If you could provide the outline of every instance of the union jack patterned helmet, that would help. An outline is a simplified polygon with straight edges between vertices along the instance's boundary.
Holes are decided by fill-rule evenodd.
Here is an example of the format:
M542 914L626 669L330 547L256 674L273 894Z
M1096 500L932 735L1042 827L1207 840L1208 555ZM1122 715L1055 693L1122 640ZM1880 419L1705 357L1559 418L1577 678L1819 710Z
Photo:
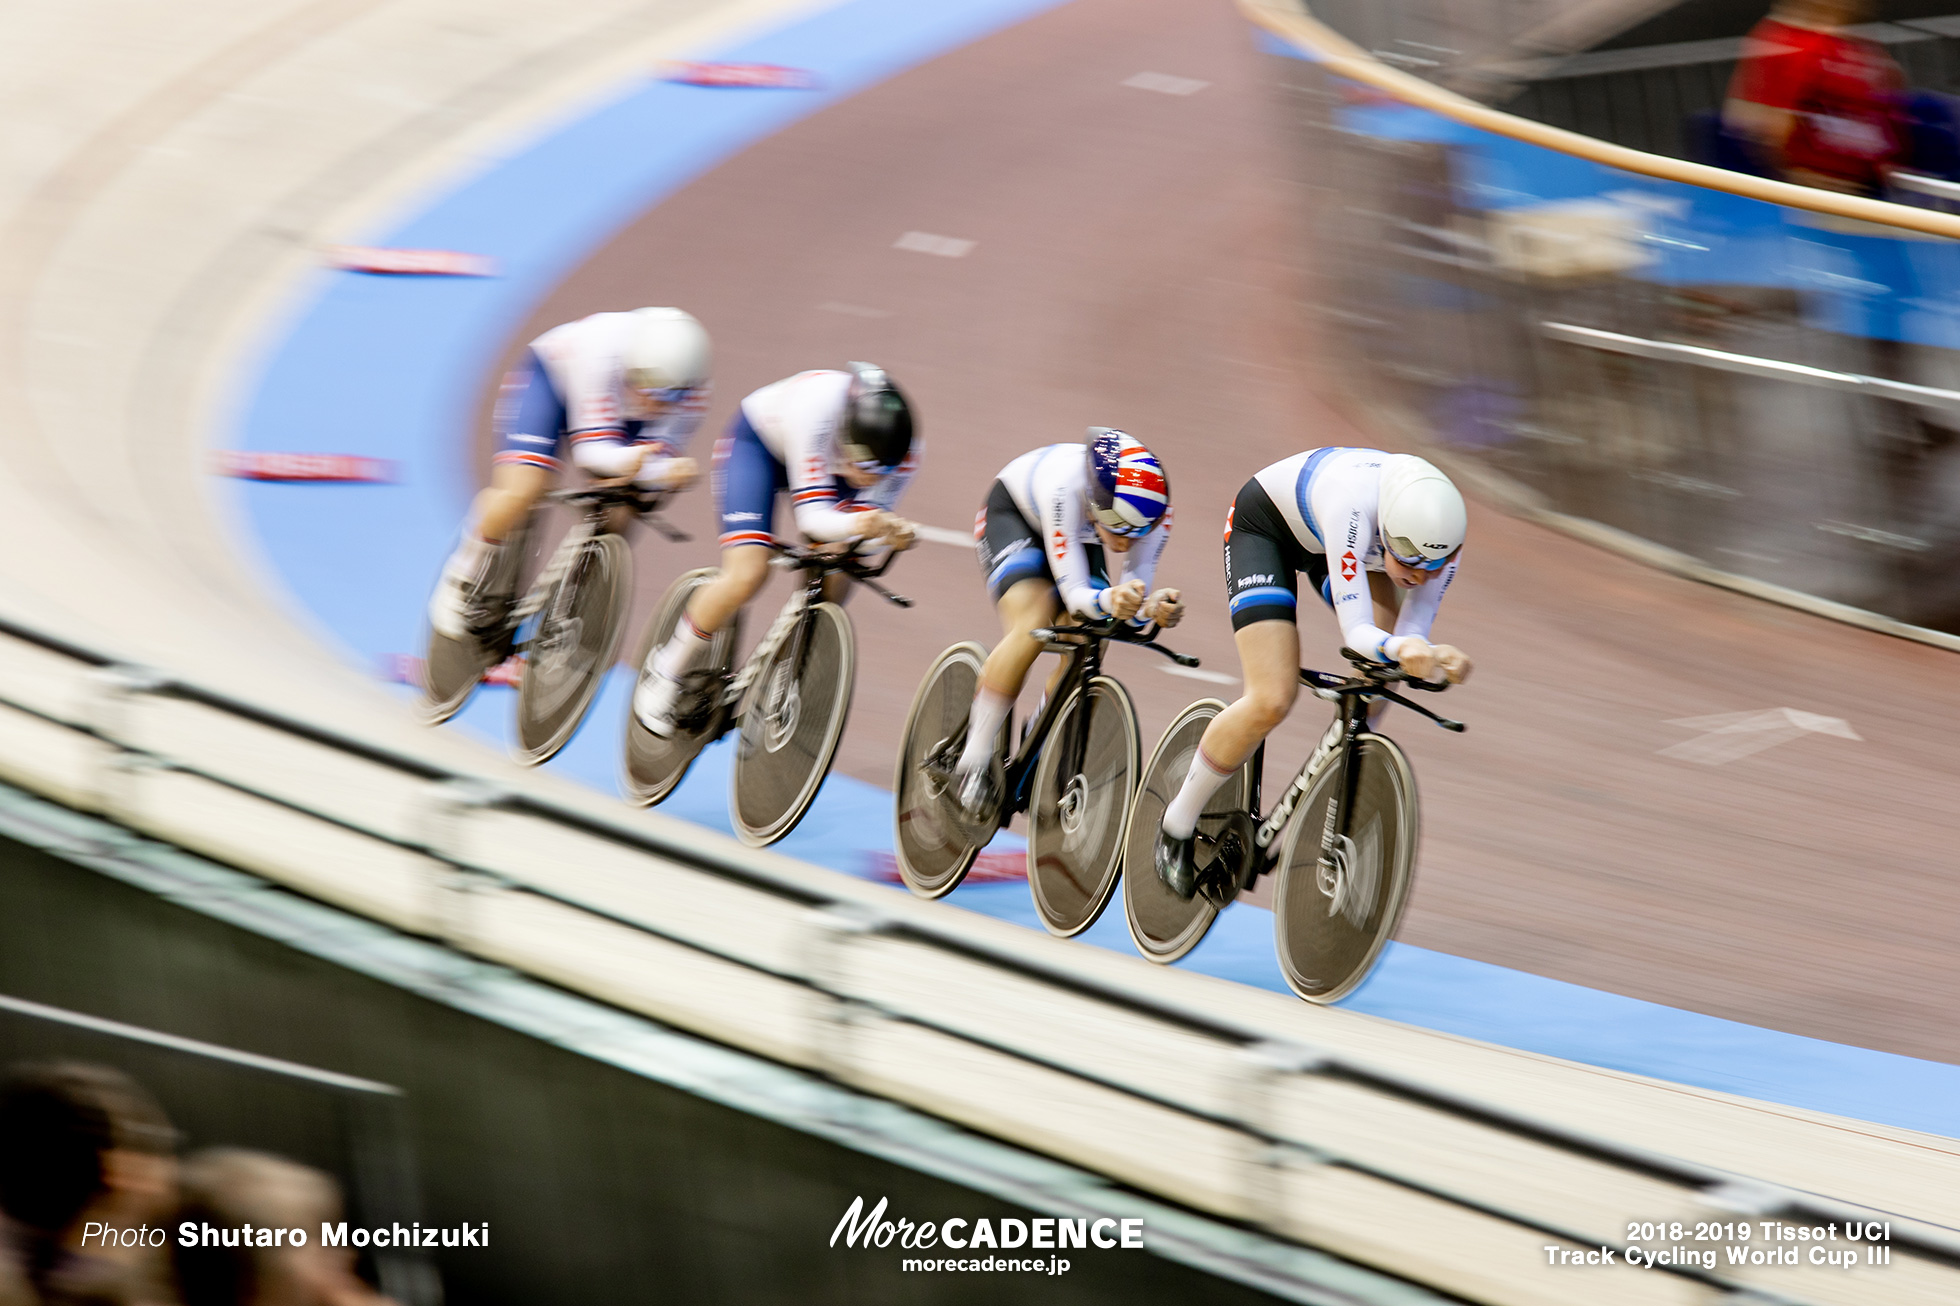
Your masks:
M1089 510L1096 521L1112 534L1129 537L1142 536L1154 528L1169 509L1168 481L1157 458L1131 435L1113 428L1089 427L1085 442L1086 488Z

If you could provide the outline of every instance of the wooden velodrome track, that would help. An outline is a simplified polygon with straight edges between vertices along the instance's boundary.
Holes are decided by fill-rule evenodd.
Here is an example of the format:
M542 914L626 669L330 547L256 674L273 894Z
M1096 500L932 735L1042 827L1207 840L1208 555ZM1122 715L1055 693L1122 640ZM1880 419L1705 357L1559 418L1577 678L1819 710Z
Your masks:
M1179 523L1162 575L1186 589L1192 613L1173 643L1234 674L1217 542L1226 504L1251 471L1306 446L1376 442L1364 414L1344 414L1294 300L1303 250L1280 165L1283 140L1246 24L1228 5L1158 0L1078 0L831 107L714 169L615 239L541 304L505 354L548 326L595 310L655 302L684 305L708 323L718 347L717 403L695 451L704 455L742 393L792 371L867 357L892 369L921 411L929 453L905 509L924 524L963 531L996 469L1017 453L1102 422L1133 430L1167 461ZM1940 1060L1960 1059L1947 1002L1960 987L1960 891L1951 878L1954 656L1677 579L1475 505L1466 565L1437 630L1478 659L1476 679L1445 702L1471 729L1459 738L1405 718L1389 727L1416 759L1425 801L1425 845L1404 941L1620 993L1791 1032ZM839 769L888 787L896 738L919 675L947 642L997 634L971 551L927 541L893 573L915 611L857 601L861 672ZM1694 736L1671 719L1786 706L1850 721L1860 741L1817 735L1713 768L1656 754ZM708 495L696 493L676 513L695 543L642 543L636 623L675 572L713 560ZM1167 675L1155 657L1117 654L1115 669L1138 698L1147 748L1177 708L1217 687ZM1294 766L1324 722L1311 702L1274 739L1279 765ZM1314 605L1303 635L1309 664L1337 663L1332 619ZM893 248L908 230L977 242L957 259ZM1209 82L1193 95L1162 94L1122 84L1141 71Z

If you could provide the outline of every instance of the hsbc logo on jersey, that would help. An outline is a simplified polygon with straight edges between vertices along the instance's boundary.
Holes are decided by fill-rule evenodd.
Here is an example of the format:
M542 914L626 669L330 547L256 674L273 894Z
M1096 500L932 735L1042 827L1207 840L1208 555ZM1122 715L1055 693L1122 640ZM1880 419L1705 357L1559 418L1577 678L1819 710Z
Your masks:
M1058 529L1053 532L1052 539L1055 553L1058 558L1066 555L1067 545L1067 536L1062 530Z
M1355 578L1358 569L1357 558L1351 549L1344 553L1340 561L1340 573L1344 581L1351 581Z

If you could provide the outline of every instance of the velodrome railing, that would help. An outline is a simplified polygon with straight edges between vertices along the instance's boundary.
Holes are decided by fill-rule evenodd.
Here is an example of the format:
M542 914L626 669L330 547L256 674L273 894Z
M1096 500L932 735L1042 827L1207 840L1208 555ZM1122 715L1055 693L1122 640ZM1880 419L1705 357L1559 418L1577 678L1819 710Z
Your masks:
M1292 0L1239 0L1242 11L1265 29L1304 221L1304 297L1326 325L1318 339L1341 384L1380 422L1481 473L1519 508L1598 541L1660 545L1631 551L1690 575L1948 648L1960 647L1960 525L1950 508L1960 454L1960 187L1936 177L1897 176L1886 200L1823 190L1642 151L1483 105L1340 35Z
M1263 1030L975 936L953 911L897 900L888 912L862 894L827 893L774 858L705 832L697 840L578 809L402 754L0 619L0 779L392 926L674 1026L1067 1161L1194 1210L1324 1250L1466 1300L1568 1306L1576 1291L1597 1302L1865 1301L1874 1280L1721 1265L1573 1271L1550 1268L1548 1249L1625 1248L1630 1222L1772 1219L1817 1226L1885 1216L1554 1126L1324 1049L1276 1040ZM1884 1301L1960 1300L1960 1238L1895 1218Z

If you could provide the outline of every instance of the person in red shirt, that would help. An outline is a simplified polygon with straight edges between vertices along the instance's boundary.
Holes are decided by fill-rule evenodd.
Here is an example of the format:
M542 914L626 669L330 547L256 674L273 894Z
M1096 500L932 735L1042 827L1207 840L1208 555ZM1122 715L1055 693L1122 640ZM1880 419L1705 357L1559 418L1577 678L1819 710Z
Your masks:
M1901 96L1905 84L1898 66L1874 43L1848 35L1842 29L1866 16L1867 0L1780 0L1749 34L1722 113L1726 129L1754 144L1777 175L1792 182L1859 194L1877 194L1890 168L1904 158L1908 137Z

